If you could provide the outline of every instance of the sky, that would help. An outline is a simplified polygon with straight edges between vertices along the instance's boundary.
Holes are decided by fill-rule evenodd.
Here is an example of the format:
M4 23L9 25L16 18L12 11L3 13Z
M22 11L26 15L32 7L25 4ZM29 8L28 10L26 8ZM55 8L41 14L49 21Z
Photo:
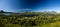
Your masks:
M55 11L60 12L60 0L0 0L0 10L1 10L9 12L18 12L31 11L37 12L44 11Z

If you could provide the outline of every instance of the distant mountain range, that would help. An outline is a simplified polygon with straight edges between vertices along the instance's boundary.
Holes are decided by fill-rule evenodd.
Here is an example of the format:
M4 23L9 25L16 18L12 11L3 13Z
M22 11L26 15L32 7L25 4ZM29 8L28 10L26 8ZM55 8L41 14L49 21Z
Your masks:
M25 14L25 13L6 12L2 10L0 11L0 15L2 12L4 15L17 14L22 16L24 16L26 15L29 16L30 15L30 16L36 16L37 15L38 16L38 14ZM42 12L42 13L48 13L48 14L57 14L57 12L54 11L51 11L51 12L49 11L48 12ZM27 13L29 13L28 11ZM37 11L36 13L38 13ZM32 13L33 13L33 12ZM39 13L40 13L40 12ZM40 14L39 15L40 15Z

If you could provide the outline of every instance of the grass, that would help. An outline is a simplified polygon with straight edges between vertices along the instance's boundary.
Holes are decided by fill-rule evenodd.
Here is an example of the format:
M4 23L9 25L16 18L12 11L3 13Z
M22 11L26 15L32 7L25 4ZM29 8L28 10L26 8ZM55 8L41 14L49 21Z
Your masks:
M60 22L56 22L54 23L47 24L40 26L32 26L35 27L60 27Z

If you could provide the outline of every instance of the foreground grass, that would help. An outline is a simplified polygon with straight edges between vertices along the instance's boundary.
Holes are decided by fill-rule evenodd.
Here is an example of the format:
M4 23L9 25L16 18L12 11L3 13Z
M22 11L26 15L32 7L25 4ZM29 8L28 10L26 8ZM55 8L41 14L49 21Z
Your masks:
M60 27L60 22L56 22L54 23L46 24L39 26L40 25L34 26L27 26L21 25L23 26L16 24L6 24L6 27Z
M60 22L56 22L54 23L47 24L40 26L32 26L35 27L60 27Z

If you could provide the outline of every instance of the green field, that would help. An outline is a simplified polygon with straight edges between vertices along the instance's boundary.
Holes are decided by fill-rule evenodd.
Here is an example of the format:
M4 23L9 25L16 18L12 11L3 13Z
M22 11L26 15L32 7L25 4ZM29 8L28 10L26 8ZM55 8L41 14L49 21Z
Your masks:
M41 12L29 12L27 13L28 12L20 14L15 14L5 15L2 13L0 13L1 14L0 17L0 27L60 27L60 13L55 14L57 13L53 13Z

